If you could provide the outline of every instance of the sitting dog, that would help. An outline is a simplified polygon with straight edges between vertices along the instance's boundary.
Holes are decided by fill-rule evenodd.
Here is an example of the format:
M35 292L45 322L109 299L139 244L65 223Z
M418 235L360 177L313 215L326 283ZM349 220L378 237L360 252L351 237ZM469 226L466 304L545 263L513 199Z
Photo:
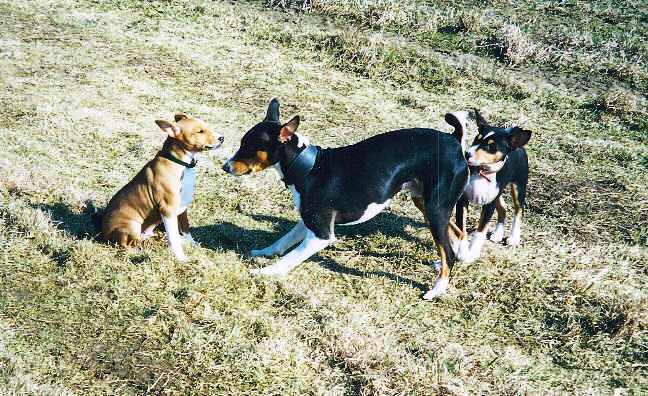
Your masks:
M282 255L295 244L299 245L272 265L252 271L255 275L283 275L333 242L335 225L350 225L362 223L372 218L385 208L395 194L402 190L409 191L417 208L422 211L437 245L441 263L440 272L433 289L429 290L423 297L428 300L440 296L448 287L450 272L455 260L450 238L456 238L455 233L449 233L449 222L452 211L462 193L468 177L468 171L461 147L457 140L449 134L430 129L403 129L380 134L350 146L328 149L312 145L296 132L300 123L299 115L282 125L279 119L279 102L274 98L269 105L265 119L256 125L243 136L239 150L222 166L226 172L238 176L274 167L286 185L291 189L301 220L291 231L270 246L251 252L252 256L266 256Z
M506 187L510 185L514 209L514 214L510 234L506 241L508 245L514 246L520 244L522 219L525 206L525 198L529 172L527 155L523 146L530 140L531 132L518 127L500 128L490 126L476 108L475 115L478 128L478 134L470 147L466 148L463 142L465 138L465 123L455 114L446 115L446 121L455 128L454 136L464 145L466 159L470 170L470 178L456 209L456 222L461 240L457 254L459 259L466 262L472 262L478 258L485 240L489 221L496 209L498 214L497 226L489 239L495 242L503 241L505 228L506 208L502 195ZM471 203L482 207L478 228L472 233L469 245L466 237L465 226L468 206Z
M192 242L187 214L187 208L193 198L195 183L195 154L202 151L215 149L222 144L224 137L214 133L203 120L178 113L175 117L175 123L163 120L155 121L162 131L168 135L161 149L153 159L146 164L143 169L110 200L102 216L96 216L95 223L98 227L103 240L117 244L132 251L138 243L153 235L154 228L162 222L165 228L170 248L178 260L187 260L181 245L180 233L184 234L185 238Z

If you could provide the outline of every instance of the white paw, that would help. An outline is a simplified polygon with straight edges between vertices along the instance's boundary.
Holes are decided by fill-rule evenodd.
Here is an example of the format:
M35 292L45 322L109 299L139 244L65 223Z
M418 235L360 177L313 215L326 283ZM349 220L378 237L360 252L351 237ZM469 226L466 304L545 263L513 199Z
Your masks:
M251 250L250 254L252 258L253 257L271 257L274 255L266 249L260 249L258 250Z
M467 239L463 239L458 243L457 247L457 251L453 250L456 256L461 260L460 256L466 255L469 250L469 243Z
M449 278L438 278L433 288L425 293L423 297L424 300L432 300L437 298L444 294L447 291L449 283Z
M434 267L436 272L440 272L441 268L442 268L442 264L440 260L435 260L433 263Z
M178 253L174 255L178 261L183 262L187 261L188 258L187 257L184 253Z
M503 224L497 224L496 228L495 229L491 234L489 238L491 242L500 242L502 241L504 237L504 233L505 229Z
M144 241L148 239L154 235L153 231L149 231L151 232L145 232L141 233L140 238L141 241Z
M520 244L521 240L519 233L518 235L510 235L507 239L507 245L512 246L516 246Z
M199 247L201 246L200 243L193 239L193 238L190 233L188 233L183 235L184 240L190 244L190 245L195 247Z
M261 275L266 276L282 276L286 275L289 271L289 269L287 269L283 266L275 265L265 267L251 270L250 272L253 276L257 276Z

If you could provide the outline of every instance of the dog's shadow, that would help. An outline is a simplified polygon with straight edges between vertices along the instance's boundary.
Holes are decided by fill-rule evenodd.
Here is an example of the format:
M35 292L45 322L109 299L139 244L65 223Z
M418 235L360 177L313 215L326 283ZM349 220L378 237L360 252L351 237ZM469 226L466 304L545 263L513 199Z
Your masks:
M269 245L289 231L296 223L284 218L265 215L250 215L254 220L259 221L270 222L273 226L273 231L243 228L230 222L226 222L192 228L192 234L205 247L213 249L231 250L240 254L249 255L250 250L262 248ZM368 222L351 227L336 227L336 236L365 237L379 232L386 237L408 239L413 239L420 243L426 243L435 246L431 240L426 241L405 232L404 228L408 225L418 228L427 228L423 222L418 221L389 212L383 212ZM424 292L429 289L423 284L411 279L384 271L364 271L343 265L333 259L319 255L314 256L322 267L334 272L363 278L376 276L386 278L398 283L408 285ZM362 254L380 258L388 258L398 256L398 252L377 253L366 252Z
M273 225L273 230L269 231L265 230L244 228L229 222L225 222L191 228L192 235L205 247L214 250L234 251L239 254L249 255L250 250L267 246L282 236L294 226L296 222L284 218L265 215L252 215L253 220L269 222ZM86 203L85 207L78 210L63 202L33 204L32 207L39 209L48 214L56 227L76 239L96 239L97 232L92 220L94 209L93 203ZM366 223L350 227L336 227L336 235L358 238L366 237L379 232L389 238L414 239L419 243L428 244L433 247L431 240L426 241L405 232L404 228L408 225L417 228L426 228L425 223L385 211ZM364 278L377 276L386 278L398 283L419 289L423 292L427 291L427 286L417 281L384 271L365 271L346 266L328 257L318 255L314 256L322 267L334 272ZM398 252L377 253L364 251L364 255L385 259L397 256Z
M76 239L90 239L95 238L98 232L95 229L92 219L92 215L94 212L94 206L89 202L82 208L78 210L73 209L71 206L63 202L59 201L60 202L33 204L30 206L35 209L39 209L48 214L54 225L59 229L64 231Z

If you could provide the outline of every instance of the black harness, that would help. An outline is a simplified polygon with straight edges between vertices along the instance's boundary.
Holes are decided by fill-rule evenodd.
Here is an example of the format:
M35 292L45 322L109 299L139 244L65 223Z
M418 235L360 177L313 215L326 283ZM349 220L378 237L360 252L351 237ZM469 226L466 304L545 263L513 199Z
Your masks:
M318 156L321 150L321 147L313 145L309 145L303 150L287 165L286 169L281 169L284 175L282 179L286 186L293 185L302 185L306 178L313 168L316 162Z

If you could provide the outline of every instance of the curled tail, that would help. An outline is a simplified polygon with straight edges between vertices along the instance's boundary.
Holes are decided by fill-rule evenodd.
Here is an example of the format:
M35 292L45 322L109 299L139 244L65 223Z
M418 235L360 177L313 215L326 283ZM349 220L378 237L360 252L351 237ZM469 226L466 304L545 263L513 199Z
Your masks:
M463 111L459 112L453 112L445 114L445 121L450 125L454 127L455 129L452 135L455 136L460 143L463 150L465 151L467 147L466 137L467 121L467 112Z

